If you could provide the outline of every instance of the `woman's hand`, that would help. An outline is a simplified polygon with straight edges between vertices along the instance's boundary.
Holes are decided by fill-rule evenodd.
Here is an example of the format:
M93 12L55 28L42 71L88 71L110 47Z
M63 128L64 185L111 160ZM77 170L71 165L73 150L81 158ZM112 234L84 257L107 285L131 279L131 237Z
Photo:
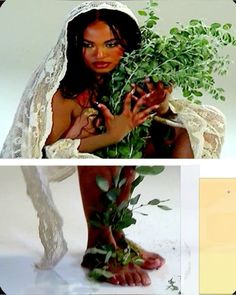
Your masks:
M148 107L155 105L158 105L157 114L161 116L162 115L163 115L168 111L169 107L169 97L172 92L172 86L165 86L163 82L159 80L156 84L151 81L150 78L146 78L144 82L145 82L148 92L145 92L144 89L137 85L136 84L132 84L134 91L139 94L139 98L137 98L138 100L143 99L143 100Z
M81 139L89 137L95 134L96 134L96 129L93 122L96 118L98 114L97 110L96 110L92 108L87 108L83 110L83 111L75 120L73 124L67 132L64 138L79 139Z
M132 99L135 99L133 95L134 91L132 91L126 95L124 102L123 112L119 115L112 115L108 108L103 104L99 104L98 106L102 112L104 116L105 121L106 133L109 134L114 141L116 143L122 140L130 131L144 122L148 119L153 111L158 109L158 105L153 104L144 109L143 110L143 106L147 105L145 96L140 98L132 108L131 103Z

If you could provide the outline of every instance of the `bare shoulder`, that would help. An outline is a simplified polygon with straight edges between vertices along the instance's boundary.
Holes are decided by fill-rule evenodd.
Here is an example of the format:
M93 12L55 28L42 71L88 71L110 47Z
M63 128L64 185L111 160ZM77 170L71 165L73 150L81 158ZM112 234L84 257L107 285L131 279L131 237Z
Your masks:
M60 90L59 88L53 96L52 101L52 105L53 111L58 112L56 111L61 111L73 113L80 113L81 109L75 99L70 99L64 98Z
M62 105L67 106L65 105L72 106L76 104L76 102L72 99L70 99L64 98L60 90L61 89L58 89L53 96L52 101L53 105L57 106L58 105Z

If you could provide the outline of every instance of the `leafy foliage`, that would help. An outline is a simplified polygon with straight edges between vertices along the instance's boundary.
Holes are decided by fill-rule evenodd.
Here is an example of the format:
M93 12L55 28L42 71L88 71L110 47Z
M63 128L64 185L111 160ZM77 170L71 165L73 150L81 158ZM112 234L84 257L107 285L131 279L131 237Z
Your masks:
M145 216L147 214L137 211L141 208L147 206L156 206L163 210L172 210L168 206L161 204L170 200L163 200L155 199L151 200L146 204L138 205L141 195L139 194L127 200L123 201L118 205L117 205L116 201L121 192L123 186L126 182L126 178L122 178L121 169L118 174L114 178L111 187L106 179L100 176L96 176L96 183L103 193L102 199L106 209L101 212L95 212L90 220L90 225L95 227L110 226L113 230L120 231L137 222L133 215L135 211ZM131 195L134 190L143 180L145 175L158 175L164 170L164 166L137 166L135 170L140 174L132 183L131 188Z
M112 231L120 231L136 223L136 219L133 217L134 211L144 216L148 214L136 211L145 206L155 206L163 210L171 210L171 208L161 204L170 200L165 200L155 199L151 200L146 204L142 204L138 205L141 195L139 194L133 197L131 197L127 200L122 202L118 205L116 203L117 199L120 194L123 187L128 180L122 176L122 167L114 177L111 185L106 178L99 176L96 177L96 182L103 195L102 200L105 209L101 212L95 212L90 221L90 226L98 228L106 226L111 228ZM120 265L128 265L129 263L138 264L142 263L143 261L136 251L134 251L127 243L125 249L119 249L117 250L113 249L111 245L98 245L95 247L87 249L86 255L94 255L92 259L94 265L93 269L89 271L89 277L96 280L105 280L112 277L112 274L109 270L109 262L113 263L117 263ZM146 175L157 175L163 172L164 168L163 166L137 166L135 170L139 175L133 182L131 186L131 195L135 189L143 180Z
M222 48L229 45L236 46L236 39L230 32L232 25L228 23L224 24L216 23L209 25L205 25L201 20L195 19L189 21L188 25L179 25L170 29L168 36L160 36L156 31L155 26L159 18L156 14L156 8L158 4L154 1L150 0L148 7L138 11L140 15L146 18L144 24L141 28L142 38L142 43L140 48L130 53L126 53L122 59L120 65L112 75L110 86L110 97L103 97L102 102L108 106L113 114L118 114L122 111L124 95L131 90L131 83L142 85L144 78L148 76L152 78L154 82L161 80L166 84L170 84L180 87L185 98L196 103L201 103L201 98L205 91L211 94L214 99L225 101L224 90L215 84L215 75L225 75L230 61L228 55L222 55ZM99 150L96 155L106 158L141 158L143 149L145 145L149 132L149 128L152 120L150 119L130 132L122 141L115 145Z

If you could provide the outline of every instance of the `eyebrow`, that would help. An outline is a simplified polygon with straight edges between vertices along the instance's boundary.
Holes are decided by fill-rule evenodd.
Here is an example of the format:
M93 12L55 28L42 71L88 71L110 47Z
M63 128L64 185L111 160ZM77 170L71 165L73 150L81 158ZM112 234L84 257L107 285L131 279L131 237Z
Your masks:
M114 41L121 41L117 38L112 38L114 39L110 39L104 42L104 43L108 43ZM86 42L94 44L94 42L86 39L83 39L83 42Z

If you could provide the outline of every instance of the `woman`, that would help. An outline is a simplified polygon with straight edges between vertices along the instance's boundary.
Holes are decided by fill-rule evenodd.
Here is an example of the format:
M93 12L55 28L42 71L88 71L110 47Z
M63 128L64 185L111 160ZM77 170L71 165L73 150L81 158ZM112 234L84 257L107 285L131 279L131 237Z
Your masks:
M85 2L71 12L56 45L42 64L35 72L24 93L13 124L3 148L1 155L5 158L74 158L95 157L91 153L100 148L119 142L134 128L145 121L154 111L162 117L171 112L169 108L168 97L172 89L164 86L160 81L157 86L146 80L147 93L135 85L133 91L127 94L124 100L123 112L117 116L113 116L105 105L98 104L100 97L109 94L108 85L111 73L116 67L125 52L129 52L138 48L140 41L140 33L136 19L131 11L121 3L115 2ZM176 126L170 143L167 141L165 145L172 145L173 153L169 156L184 158L193 157L193 152L186 129ZM148 143L144 156L148 157L157 156L152 143ZM105 122L106 132L98 135L97 128L102 118ZM139 97L134 96L134 90Z

